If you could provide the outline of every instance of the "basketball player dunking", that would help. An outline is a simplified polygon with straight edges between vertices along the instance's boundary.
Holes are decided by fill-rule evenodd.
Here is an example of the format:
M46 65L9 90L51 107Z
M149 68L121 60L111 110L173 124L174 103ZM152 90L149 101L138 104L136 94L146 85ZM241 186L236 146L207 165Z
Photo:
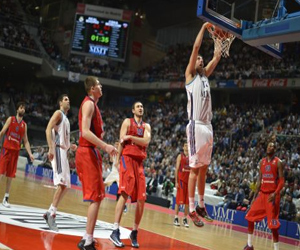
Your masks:
M213 58L204 68L204 62L202 57L198 54L201 46L204 34L210 23L204 23L198 34L194 43L193 48L185 74L186 80L186 89L188 101L187 108L189 122L186 129L189 155L189 165L191 168L188 185L189 193L189 215L196 226L200 227L204 225L200 218L201 216L207 221L213 221L208 215L205 208L204 199L206 172L211 161L211 157L213 145L213 129L211 124L212 114L212 110L210 88L208 78L213 72L221 57L221 48L215 45L214 54ZM198 184L199 204L195 209L195 196L196 183Z

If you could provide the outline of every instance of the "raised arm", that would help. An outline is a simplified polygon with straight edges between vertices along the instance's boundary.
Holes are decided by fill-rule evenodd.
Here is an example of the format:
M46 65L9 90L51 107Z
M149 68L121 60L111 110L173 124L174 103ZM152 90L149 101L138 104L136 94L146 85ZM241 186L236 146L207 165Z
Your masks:
M196 71L195 66L199 51L199 50L201 46L204 34L206 29L209 24L207 22L203 24L196 38L194 43L192 52L190 56L189 62L185 72L186 82L186 83L190 82L195 75L196 75Z
M214 49L214 55L212 59L206 66L204 69L205 74L208 78L211 75L219 62L221 58L221 48L220 46L216 46L216 43L214 43L215 48Z

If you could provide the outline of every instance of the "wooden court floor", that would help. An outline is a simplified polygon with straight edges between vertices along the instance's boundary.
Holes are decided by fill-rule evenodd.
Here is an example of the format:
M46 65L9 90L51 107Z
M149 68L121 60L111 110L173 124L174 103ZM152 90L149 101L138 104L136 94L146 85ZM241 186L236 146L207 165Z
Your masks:
M218 222L207 224L202 228L196 228L189 220L190 228L178 227L173 226L173 210L147 204L142 221L140 225L139 236L140 249L175 249L208 250L241 250L245 246L247 238L246 228ZM0 249L44 249L48 250L65 249L77 249L76 246L80 239L80 236L66 235L62 233L54 233L46 229L42 230L30 229L18 226L10 225L0 220ZM13 205L19 205L31 208L48 209L55 190L52 185L48 180L37 179L29 176L25 176L24 172L18 171L16 179L13 181L11 189L10 200L13 210ZM82 195L81 190L75 189L68 190L60 205L58 213L61 212L85 217L87 210L87 204L82 201ZM113 196L108 195L102 203L100 209L98 219L105 222L110 223L114 223L114 211L116 202ZM254 241L255 250L268 250L273 249L273 246L270 235L265 233L260 233L255 236ZM121 226L130 229L133 224L135 205L129 203L127 213L123 214ZM300 243L296 240L280 237L280 250L293 250L300 249ZM108 239L101 239L97 238L98 245L98 249L116 249ZM5 177L0 184L0 200L3 198ZM129 240L124 240L125 245L125 249L131 248ZM0 215L2 210L0 204ZM41 218L41 214L37 216Z

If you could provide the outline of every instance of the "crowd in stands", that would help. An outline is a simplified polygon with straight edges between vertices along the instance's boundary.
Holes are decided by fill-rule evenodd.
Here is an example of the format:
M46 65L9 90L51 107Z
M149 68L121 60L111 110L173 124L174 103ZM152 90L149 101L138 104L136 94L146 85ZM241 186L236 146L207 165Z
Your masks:
M30 36L26 30L24 26L24 21L17 14L16 5L14 1L2 0L0 7L0 47L4 47L12 50L17 51L28 54L32 54L36 55L39 50L34 40Z
M300 61L298 55L300 52L300 43L285 44L282 59L277 59L266 54L261 51L250 46L237 39L233 43L230 49L230 57L224 59L223 57L210 78L211 79L221 80L240 79L246 79L281 78L300 77ZM137 72L134 78L134 82L174 81L185 81L185 71L192 49L192 45L184 44L178 44L173 46L170 46L164 58L156 63ZM213 53L213 42L211 38L206 38L203 41L200 51L205 64L212 59Z
M95 58L88 58L77 56L72 56L69 61L65 62L66 68L68 70L77 73L79 73L87 75L93 75L111 79L119 80L122 76L124 73L124 71L122 63L103 59Z

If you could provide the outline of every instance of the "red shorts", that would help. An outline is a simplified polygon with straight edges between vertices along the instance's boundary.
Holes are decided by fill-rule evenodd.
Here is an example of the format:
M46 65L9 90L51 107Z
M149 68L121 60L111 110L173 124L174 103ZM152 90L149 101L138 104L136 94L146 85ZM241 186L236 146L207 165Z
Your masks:
M249 221L253 222L257 222L263 220L267 216L267 220L269 229L277 229L280 227L280 223L278 219L279 218L280 204L280 196L276 194L275 201L273 202L268 202L268 198L270 194L271 193L265 193L259 192L258 196L257 197L253 203L245 218Z
M101 201L105 196L105 189L102 177L102 159L100 153L97 148L87 147L81 147L79 146L76 153L76 165L77 173L82 184L83 198L84 201L97 202Z
M19 154L19 150L14 150L3 148L2 149L0 155L0 175L2 175L6 174L6 177L15 178L16 171L17 169L17 165Z
M176 199L176 203L177 205L181 205L183 204L187 205L189 204L188 189L188 183L186 183L181 180L179 180L179 188L177 190Z
M146 184L143 165L141 160L136 160L133 158L125 155L121 157L120 164L120 178L119 189L118 193L120 194L123 192L130 196L131 198L131 202L135 202L138 200L146 200Z

